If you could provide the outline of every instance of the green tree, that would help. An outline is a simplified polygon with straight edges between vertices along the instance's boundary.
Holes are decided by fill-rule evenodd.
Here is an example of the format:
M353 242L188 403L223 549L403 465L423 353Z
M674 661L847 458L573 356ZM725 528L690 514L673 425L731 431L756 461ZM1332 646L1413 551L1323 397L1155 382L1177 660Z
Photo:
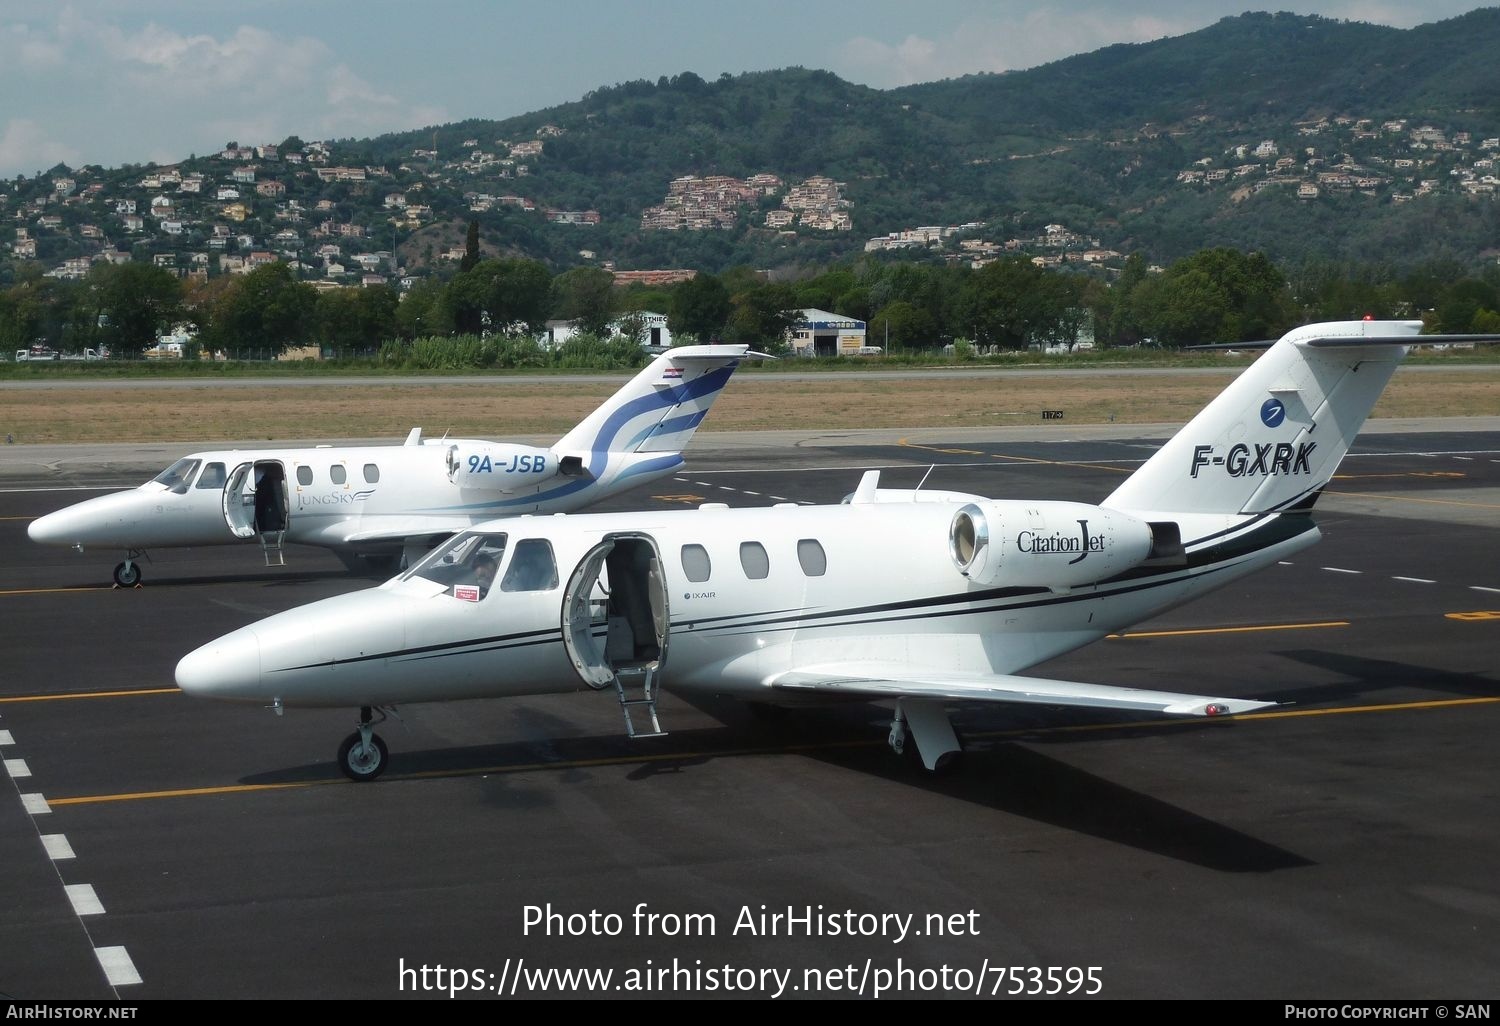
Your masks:
M706 342L721 335L732 310L728 291L720 279L712 275L700 273L676 286L673 292L671 306L668 316L668 327L674 338L691 338L701 342Z
M870 344L885 346L889 352L902 349L931 348L938 345L935 321L927 311L908 302L899 300L889 304L877 313L868 323L867 338Z
M1476 319L1481 312L1500 310L1500 290L1485 282L1472 278L1466 278L1450 285L1443 291L1435 309L1433 328L1439 333L1462 333L1473 332Z
M373 349L397 334L396 315L398 300L395 291L388 286L330 290L318 295L313 320L313 336L321 346L335 350L363 351Z
M564 272L552 281L553 312L559 318L576 322L582 332L603 338L616 311L613 278L610 272L595 268L580 267Z
M451 328L451 322L443 322L442 301L443 285L435 279L425 278L417 282L408 290L396 309L395 318L396 332L405 340L446 333Z
M451 326L452 331L460 335L479 336L484 328L489 283L485 276L471 271L456 274L447 284L443 291L440 303L442 310L442 320Z
M471 219L468 225L464 255L461 259L459 267L460 273L469 272L480 262L479 234L479 224L477 220Z
M1143 282L1131 295L1131 315L1144 331L1163 345L1176 346L1199 343L1252 341L1277 336L1299 319L1284 277L1262 253L1246 255L1230 248L1204 250L1171 265L1163 275Z
M1195 269L1175 275L1150 278L1132 293L1133 318L1148 338L1163 346L1179 347L1185 344L1238 341L1225 333L1229 310L1229 296L1203 269Z
M76 337L69 337L70 328L76 328L80 319L79 309L83 291L79 284L29 273L23 281L7 290L0 304L0 337L5 338L4 349L11 352L39 342L61 350L76 344Z
M545 327L551 297L552 275L542 263L529 259L484 260L475 271L487 277L488 285L486 307L493 329L501 333L535 335Z
M781 355L788 347L787 334L801 319L801 309L794 306L795 299L792 289L783 283L758 285L732 296L732 312L726 326L726 341L738 343L746 343L763 349L773 355Z
M312 286L296 281L288 264L276 262L255 269L228 287L209 310L203 340L207 347L229 351L252 351L267 350L279 354L291 346L304 344L310 338L317 295Z
M1037 266L1024 256L993 261L982 268L968 280L960 307L962 327L971 327L973 342L1019 348L1049 336L1063 313L1065 303L1060 297L1060 291L1048 277L1057 275Z
M1147 266L1145 257L1138 252L1127 257L1119 277L1112 287L1096 296L1093 308L1096 328L1096 341L1103 345L1120 346L1132 346L1138 344L1146 334L1135 320L1132 296L1136 289L1146 280Z
M143 263L133 262L119 265L97 264L90 272L89 283L97 299L100 340L117 356L137 357L145 350L155 345L156 338L184 316L183 295L180 279L166 270Z

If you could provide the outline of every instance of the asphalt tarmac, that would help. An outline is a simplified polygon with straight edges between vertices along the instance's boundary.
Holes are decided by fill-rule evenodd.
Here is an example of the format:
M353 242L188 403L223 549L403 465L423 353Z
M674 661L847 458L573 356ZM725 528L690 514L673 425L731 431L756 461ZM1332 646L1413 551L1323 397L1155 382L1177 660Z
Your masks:
M273 712L190 699L173 689L175 661L200 643L273 612L369 585L319 549L291 548L287 567L265 568L255 546L156 551L139 590L112 590L108 573L122 554L41 549L24 535L28 520L109 488L144 481L187 447L105 457L8 450L0 478L0 759L0 999L662 997L977 997L1492 999L1500 988L1500 792L1500 429L1465 422L1454 429L1366 433L1317 507L1325 538L1294 559L1031 672L1077 680L1279 701L1283 706L1222 724L991 705L956 715L968 754L961 773L939 778L911 770L884 745L889 712L871 704L802 710L767 720L732 702L661 701L666 738L628 742L611 692L407 706L384 728L392 769L373 785L347 783L332 761L355 710ZM803 445L699 435L685 471L602 507L838 501L874 466L887 485L1098 502L1166 436L1146 428L1099 433L827 435Z

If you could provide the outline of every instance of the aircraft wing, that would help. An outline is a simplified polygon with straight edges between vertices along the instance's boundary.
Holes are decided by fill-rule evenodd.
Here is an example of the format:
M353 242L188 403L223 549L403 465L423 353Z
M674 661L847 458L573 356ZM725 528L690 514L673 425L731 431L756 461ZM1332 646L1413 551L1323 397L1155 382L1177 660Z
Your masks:
M320 540L318 544L337 544L346 545L388 543L392 544L403 543L409 538L422 538L438 535L449 535L465 529L468 525L466 521L450 516L380 516L378 526L360 528L357 522L350 522L350 526L356 528L345 533L337 533Z
M895 664L835 663L810 666L776 675L767 681L775 690L877 698L918 698L960 702L1005 702L1143 711L1186 716L1218 716L1249 712L1278 703L1136 689L1126 687L999 674L931 672Z

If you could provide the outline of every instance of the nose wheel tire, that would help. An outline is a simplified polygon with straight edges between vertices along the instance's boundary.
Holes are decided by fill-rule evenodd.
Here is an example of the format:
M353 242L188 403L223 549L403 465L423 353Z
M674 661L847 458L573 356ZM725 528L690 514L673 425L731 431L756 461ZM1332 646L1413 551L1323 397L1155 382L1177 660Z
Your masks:
M338 751L338 765L345 776L356 782L365 782L373 780L383 772L388 762L387 744L376 734L370 733L368 742L363 739L360 731L355 731L344 740Z
M137 586L141 579L141 571L139 565L131 561L125 561L117 565L112 575L116 586L128 588Z

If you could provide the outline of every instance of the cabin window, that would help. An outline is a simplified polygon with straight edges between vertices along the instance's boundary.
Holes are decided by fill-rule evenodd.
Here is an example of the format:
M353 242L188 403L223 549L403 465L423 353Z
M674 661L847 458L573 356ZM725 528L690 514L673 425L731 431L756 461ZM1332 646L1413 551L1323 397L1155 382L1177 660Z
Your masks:
M156 483L162 484L171 489L179 486L185 488L198 468L201 460L185 458L177 461L152 480Z
M196 484L197 489L218 489L223 487L226 482L226 469L225 464L218 462L211 462L206 465Z
M372 463L366 463L363 468L363 472L364 478L367 483L378 483L380 476L379 467Z
M306 465L298 465L296 472L297 481L300 485L307 486L312 485L314 478L314 474L312 468Z
M764 546L757 542L746 542L740 544L740 559L745 575L750 579L766 579L769 574L769 559Z
M711 560L706 550L702 545L694 544L687 544L682 546L680 555L682 567L688 581L696 583L706 582L710 579L711 571Z
M797 553L799 562L805 575L811 577L820 577L826 573L827 564L825 551L819 542L813 539L804 539L797 542Z
M557 587L558 582L555 562L550 542L545 539L528 539L517 542L500 588L505 592L546 591Z
M344 464L334 464L330 469L330 476L333 483L337 485L342 485L346 483L347 477L347 472Z

